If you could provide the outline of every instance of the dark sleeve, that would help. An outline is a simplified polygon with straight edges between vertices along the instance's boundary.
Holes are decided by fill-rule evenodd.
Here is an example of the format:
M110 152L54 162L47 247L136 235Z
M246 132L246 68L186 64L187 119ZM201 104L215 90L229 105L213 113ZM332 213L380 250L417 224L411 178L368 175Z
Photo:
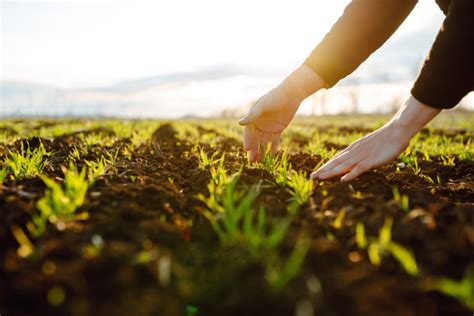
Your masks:
M445 109L454 107L468 93L474 89L474 0L452 0L448 9L447 16L416 81L411 92L414 97L423 103L436 108Z
M313 51L304 63L315 71L326 83L328 88L336 84L339 80L351 73L390 37L410 13L416 4L418 0L353 0L346 8L343 14L322 41Z

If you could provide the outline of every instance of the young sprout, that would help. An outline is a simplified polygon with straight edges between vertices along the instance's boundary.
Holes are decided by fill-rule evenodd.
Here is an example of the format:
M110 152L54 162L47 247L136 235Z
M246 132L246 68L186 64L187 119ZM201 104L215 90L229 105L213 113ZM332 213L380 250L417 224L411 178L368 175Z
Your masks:
M304 171L297 172L292 169L289 179L288 183L289 191L292 195L289 207L288 208L291 214L298 210L300 206L307 202L311 196L313 192L313 182L307 175Z
M211 180L208 186L210 192L210 196L206 197L202 195L198 196L208 206L211 211L206 211L204 214L208 219L216 232L221 242L228 243L236 242L240 238L239 234L240 230L239 226L247 213L253 213L252 205L257 195L257 191L253 189L244 194L235 190L236 185L240 174L238 173L232 176L228 182L218 182Z
M434 180L428 175L424 174L420 173L422 174L419 174L419 177L425 180L431 184L435 184Z
M261 158L259 163L270 173L273 174L277 165L278 161L278 159L275 154L274 156L271 151L272 144L270 142L265 149L264 145L260 145L259 151L261 154Z
M81 159L81 154L80 150L76 147L73 147L75 148L69 153L67 160L69 161L76 162Z
M443 155L442 154L441 159L444 167L445 166L455 166L455 162L454 162L456 157L454 156L450 157Z
M33 254L35 250L35 248L23 230L23 229L16 225L11 226L11 231L13 235L17 241L19 245L19 247L17 250L18 257L19 256L23 258L26 258Z
M474 312L474 265L472 262L467 268L464 273L463 278L459 281L448 278L430 278L422 281L421 285L424 290L431 291L438 291L444 294L455 298L463 304L469 309Z
M279 268L271 267L267 270L266 277L272 288L273 292L278 292L285 288L289 281L298 275L304 263L304 260L309 249L311 244L309 239L305 237L298 239L294 248L292 252L287 260L283 265L283 267Z
M292 170L289 164L287 150L283 151L280 156L271 155L270 150L270 143L265 152L262 147L260 151L264 153L261 160L261 165L270 173L275 177L277 184L283 187L287 187L289 192L292 196L288 209L290 213L294 213L298 211L299 207L308 201L312 194L313 190L313 182L304 171L298 171Z
M332 226L336 229L340 229L342 227L343 221L345 217L346 211L345 209L341 209L338 214L334 220L332 224Z
M412 169L417 176L421 171L421 169L418 164L418 159L415 151L413 151L411 147L409 147L401 154L400 159L401 161Z
M90 182L90 184L93 184L99 176L101 176L105 174L111 165L112 163L111 161L102 156L102 157L98 159L95 161L85 161L85 165L86 164L88 168L87 177Z
M62 168L65 176L62 186L52 179L42 175L40 176L47 187L44 197L37 202L37 208L39 212L34 214L32 220L33 226L30 226L33 234L37 236L42 234L46 227L47 221L54 223L61 219L71 219L74 213L84 202L89 184L86 178L86 169L84 168L79 172L74 164L70 163L69 169Z
M0 187L1 185L7 176L8 175L8 171L7 168L4 168L0 169Z
M210 166L210 172L212 181L218 186L227 184L230 180L231 179L227 173L227 170L224 168L225 154L224 152L221 157L213 162Z
M409 201L409 197L407 195L401 194L400 193L398 187L394 186L392 188L393 194L393 198L394 200L399 206L403 211L408 212L410 211Z
M217 151L214 152L211 156L212 157L208 157L207 153L205 152L203 148L200 148L199 151L198 159L199 163L199 168L202 169L206 169L206 168L214 165L220 162L220 159L222 159L222 156L221 158L217 158L217 156L219 152Z
M288 161L288 154L287 150L282 151L280 155L271 155L271 145L270 143L265 151L261 146L262 158L260 163L269 173L273 175L277 184L285 188L288 185L290 165Z
M282 264L277 250L286 235L293 217L291 213L282 219L271 221L267 218L265 211L262 206L256 211L253 204L258 195L258 188L253 187L246 191L239 191L236 187L240 172L230 176L228 181L217 183L212 179L208 187L213 189L219 186L219 190L210 191L210 197L201 196L197 197L205 202L209 209L203 213L211 224L221 243L228 245L240 245L247 249L253 258L262 262L266 268L267 280L275 291L281 290L300 270L309 247L309 242L305 241L298 242L286 263Z
M356 240L359 248L363 249L367 247L368 256L372 264L376 265L380 265L383 257L390 254L393 258L397 260L405 271L409 274L414 276L418 274L418 269L415 258L411 251L399 244L393 241L391 237L391 230L393 222L393 218L387 218L384 224L380 230L378 238L369 238L368 243L365 237L365 230L362 223L358 223L356 227Z
M364 224L361 222L357 222L356 227L356 242L359 249L365 249L367 246L367 237L366 237Z
M42 172L45 163L44 158L47 154L43 144L41 143L39 147L31 151L29 147L26 151L22 142L20 152L14 152L10 153L10 157L5 160L4 164L10 173L17 179L30 178L35 176Z

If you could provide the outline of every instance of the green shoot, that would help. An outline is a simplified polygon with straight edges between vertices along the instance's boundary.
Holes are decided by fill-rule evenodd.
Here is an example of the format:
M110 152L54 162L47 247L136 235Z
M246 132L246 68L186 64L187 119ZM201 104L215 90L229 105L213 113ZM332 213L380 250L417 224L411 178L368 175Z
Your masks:
M209 157L202 147L201 149L200 147L198 158L199 163L199 167L202 169L206 169L206 168L214 165L220 162L220 160L218 157L217 159L218 151L216 151Z
M82 169L80 173L75 166L71 162L69 169L63 169L65 176L63 186L53 180L43 175L40 176L47 187L44 197L37 202L37 207L39 212L33 215L33 224L32 231L36 236L41 235L44 231L48 221L54 223L61 219L68 219L72 218L74 213L84 202L87 191L89 185L86 179L86 169Z
M443 166L455 166L455 164L454 162L456 157L452 156L454 157L450 157L443 155L442 154L441 158Z
M407 195L401 194L400 193L398 187L394 186L393 185L392 191L393 189L393 198L394 200L403 211L408 212L410 211L409 201L409 197Z
M22 142L21 145L21 149L19 153L14 152L10 153L10 157L6 159L4 163L9 172L17 179L31 178L41 173L44 167L44 156L46 156L46 151L42 143L39 147L32 151L31 151L29 147L26 151Z
M447 278L430 278L421 283L424 289L429 291L432 290L438 291L444 294L455 298L465 305L469 309L474 312L474 263L467 267L467 268L462 279L458 281Z
M397 260L405 271L409 274L414 276L418 274L418 268L413 253L401 245L393 241L391 237L391 230L393 222L393 218L387 218L384 224L380 230L378 238L370 238L367 243L365 236L365 229L362 223L358 223L356 227L356 241L359 248L364 250L367 246L367 253L372 264L376 265L380 265L383 257L390 254L393 258Z
M224 169L225 154L225 152L223 155L210 166L210 172L212 180L217 186L226 184L230 181L230 177L229 177L225 168Z
M292 195L292 199L291 199L289 207L289 211L294 213L298 210L300 206L307 202L311 196L313 192L313 181L308 177L306 173L302 171L298 172L292 170L289 179L288 183L289 191Z
M8 174L8 172L7 168L4 168L0 169L0 186L6 178Z
M81 158L81 154L80 150L76 147L74 147L74 149L70 151L70 152L67 159L69 161L76 162L80 160Z
M356 225L356 242L359 249L365 249L367 246L367 237L366 237L364 224L362 222L358 222Z
M107 171L110 165L111 165L111 161L102 156L101 158L97 159L97 161L85 161L85 165L86 164L88 168L87 177L91 184L100 176L104 175Z
M23 230L23 229L16 225L11 226L11 231L13 235L17 241L19 245L19 247L17 250L18 257L19 256L23 258L26 258L33 254L35 250L35 248Z
M306 238L301 238L297 240L295 247L287 260L283 266L280 270L273 268L268 269L267 275L267 279L275 292L278 292L282 290L290 280L297 276L302 267L305 258L308 251L310 247L310 240Z
M203 213L210 222L220 241L226 245L240 245L247 249L254 259L262 262L266 268L268 281L275 291L281 290L299 271L309 248L309 242L298 243L286 263L282 265L277 250L285 236L293 218L291 214L282 219L274 221L268 221L265 211L261 206L256 212L253 205L258 195L258 189L254 187L247 191L238 191L236 187L240 172L228 178L226 182L211 180L208 187L213 190L208 198L202 195L198 196L210 209Z

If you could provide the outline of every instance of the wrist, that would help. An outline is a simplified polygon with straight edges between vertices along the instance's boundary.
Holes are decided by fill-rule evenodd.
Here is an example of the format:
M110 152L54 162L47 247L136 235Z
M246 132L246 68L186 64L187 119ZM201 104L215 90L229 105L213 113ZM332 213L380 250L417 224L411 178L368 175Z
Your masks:
M410 139L435 117L440 111L440 110L429 106L417 100L412 96L410 97L402 106L388 124L394 131L399 134L403 137Z
M279 86L289 98L294 101L299 103L309 96L321 89L325 86L324 80L310 68L305 65L301 65L286 78Z

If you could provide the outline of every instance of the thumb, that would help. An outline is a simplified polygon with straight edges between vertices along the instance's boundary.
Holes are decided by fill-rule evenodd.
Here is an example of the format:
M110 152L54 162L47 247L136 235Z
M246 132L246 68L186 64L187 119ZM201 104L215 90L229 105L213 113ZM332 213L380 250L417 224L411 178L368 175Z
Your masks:
M238 123L241 125L247 125L252 123L257 119L258 119L262 112L260 107L256 106L257 107L252 108L245 116L240 119Z

